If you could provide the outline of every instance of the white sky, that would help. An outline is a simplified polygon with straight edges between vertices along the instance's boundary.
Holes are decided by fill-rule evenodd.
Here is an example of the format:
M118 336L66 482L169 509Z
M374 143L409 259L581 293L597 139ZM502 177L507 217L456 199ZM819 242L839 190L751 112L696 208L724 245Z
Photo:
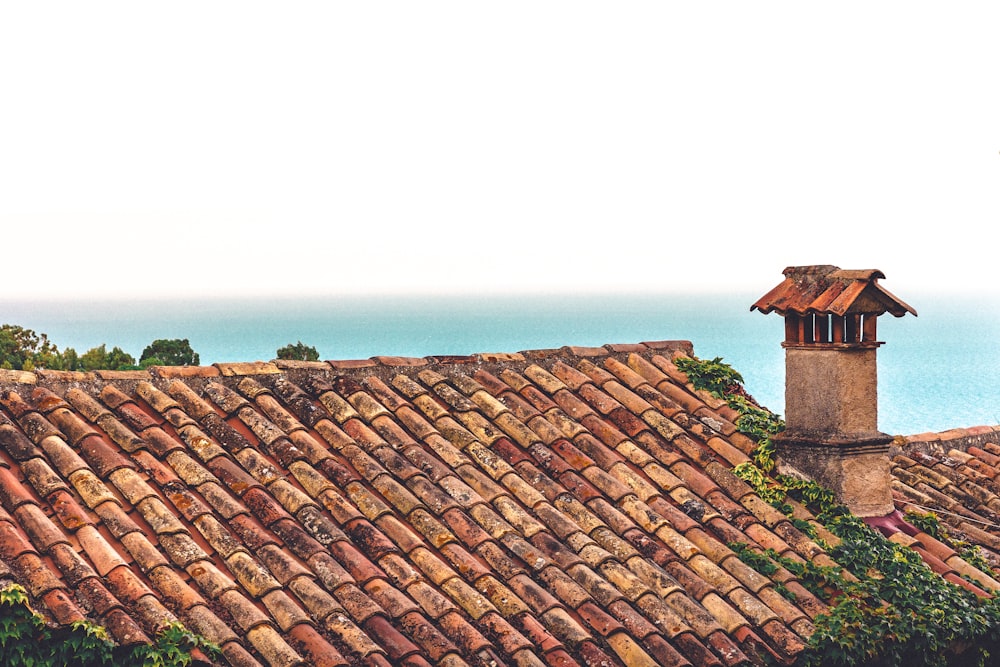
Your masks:
M419 291L768 290L788 265L820 263L884 270L886 287L902 297L929 287L965 293L972 285L994 290L1000 173L1000 6L995 2L475 2L290 2L52 3L4 2L0 7L0 212L4 297Z

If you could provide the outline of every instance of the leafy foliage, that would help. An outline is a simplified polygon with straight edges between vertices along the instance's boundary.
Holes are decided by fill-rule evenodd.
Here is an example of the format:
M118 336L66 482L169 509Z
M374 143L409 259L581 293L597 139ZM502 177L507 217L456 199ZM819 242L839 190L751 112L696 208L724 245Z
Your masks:
M742 414L736 426L759 443L750 460L734 467L732 472L753 487L760 497L788 515L796 526L812 535L837 566L784 557L772 550L761 550L740 542L729 545L742 561L765 575L773 575L780 566L795 575L803 586L830 605L829 612L816 617L806 652L798 660L805 666L847 665L912 666L989 665L1000 663L1000 597L982 598L934 573L914 550L887 539L837 502L832 492L813 481L774 473L774 452L769 436L780 431L780 420L744 397L745 393L718 358L709 362L681 359L677 360L696 388L712 390ZM907 515L907 519L952 546L972 565L992 575L988 564L977 549L951 537L935 515ZM816 538L810 523L792 519L792 499L804 505L826 529L840 540L834 547Z
M691 382L699 389L704 389L719 398L724 398L729 394L734 393L733 387L743 387L743 377L728 364L724 363L721 357L716 357L710 361L706 361L685 357L679 357L673 361L678 369L687 374Z
M75 371L114 370L127 370L140 368L131 354L116 346L109 351L105 344L92 348L81 355L72 348L67 348L61 352L56 345L49 341L47 335L17 325L3 324L0 328L0 368L7 369L32 371L40 369ZM141 361L142 367L153 365L198 365L199 357L191 349L187 340L156 340L146 350L154 353L144 355Z
M136 359L116 346L108 353L105 343L92 349L80 356L78 362L72 370L78 369L88 371L103 369L122 370L136 367Z
M114 643L104 628L88 621L79 621L67 626L50 627L41 616L30 608L27 594L23 588L15 584L0 589L0 655L5 666L14 667L60 667L67 665L82 667L96 667L104 665L134 665L144 667L181 667L192 664L191 650L198 649L214 660L222 654L217 647L177 623L166 626L157 636L155 643L130 646L120 646Z
M938 539L942 538L942 527L935 513L929 513L907 512L906 517L907 521L921 530Z
M965 589L950 583L932 571L914 550L890 541L855 517L842 515L827 526L843 541L827 553L842 567L823 566L781 556L772 550L756 551L743 544L731 545L741 560L763 574L770 574L777 565L786 568L811 592L831 605L829 613L817 617L807 652L801 658L802 665L946 665L995 664L988 659L1000 646L1000 606L995 599L984 600Z
M0 328L0 367L8 369L25 370L32 370L36 368L60 368L60 356L57 347L49 341L46 334L38 334L32 330L17 325L3 324Z
M784 423L779 416L758 405L744 388L742 376L719 357L706 361L685 357L678 357L674 362L677 367L685 373L695 388L708 391L713 395L726 401L728 405L740 414L736 424L738 430L758 443L753 454L754 462L763 472L770 472L773 467L773 459L774 447L770 438L784 429Z
M144 367L151 365L184 366L196 366L200 364L200 357L192 348L188 339L156 339L144 349L140 358L140 365ZM153 360L160 363L154 365Z
M316 348L312 346L307 346L300 341L295 344L289 344L276 350L277 359L287 360L310 361L315 361L319 360L319 354Z

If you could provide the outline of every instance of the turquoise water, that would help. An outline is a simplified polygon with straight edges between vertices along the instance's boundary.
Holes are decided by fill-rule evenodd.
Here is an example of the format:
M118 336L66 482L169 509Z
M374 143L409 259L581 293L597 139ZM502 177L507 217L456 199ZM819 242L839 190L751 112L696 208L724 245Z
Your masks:
M669 295L394 297L356 297L84 302L0 302L0 320L44 332L61 349L72 346L80 354L97 345L119 346L138 359L144 347L157 338L187 338L204 363L274 359L277 348L298 341L316 347L323 359L360 359L378 355L423 356L485 352L511 352L568 345L592 346L669 339L691 340L700 358L721 357L743 375L748 390L765 406L783 413L783 325L780 316L749 312L749 306L761 294L741 294L685 296ZM981 301L906 297L920 317L880 318L879 383L880 400L879 425L884 432L909 434L1000 422L1000 321L994 303L985 308Z

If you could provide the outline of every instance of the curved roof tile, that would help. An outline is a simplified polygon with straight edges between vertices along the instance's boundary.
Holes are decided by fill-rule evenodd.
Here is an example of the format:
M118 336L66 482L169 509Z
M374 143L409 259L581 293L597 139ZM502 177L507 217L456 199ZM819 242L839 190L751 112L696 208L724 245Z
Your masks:
M878 315L888 312L897 317L910 313L916 316L915 310L877 283L886 276L880 270L844 270L832 265L788 266L783 272L785 279L755 302L750 309L765 313L776 312L780 315L795 313L800 315L813 314L831 314L841 316L851 313L871 313Z

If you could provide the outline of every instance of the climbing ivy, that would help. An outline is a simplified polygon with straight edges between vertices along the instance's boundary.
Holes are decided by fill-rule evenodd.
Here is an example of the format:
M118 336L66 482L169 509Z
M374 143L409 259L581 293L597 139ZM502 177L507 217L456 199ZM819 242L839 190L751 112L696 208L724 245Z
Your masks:
M134 665L138 667L182 667L192 663L191 651L197 648L214 660L221 655L217 647L177 623L166 626L157 636L155 643L130 646L121 646L114 643L104 628L89 621L78 621L66 626L51 626L29 606L28 596L24 588L15 583L0 589L0 653L2 664L8 667L62 667L69 664L78 667L97 667L103 665Z
M738 388L743 387L743 378L732 366L724 362L720 356L709 361L696 359L691 357L677 357L674 361L675 366L687 375L689 379L697 389L705 390L719 398L724 399L729 395L741 394Z
M679 357L673 361L677 367L686 374L696 389L707 391L714 396L727 402L730 407L739 413L736 425L740 432L752 438L757 444L753 457L755 464L766 473L773 469L773 456L774 448L770 438L784 429L784 423L779 416L758 405L744 388L742 376L719 357L706 361L688 357Z
M781 431L781 420L748 399L737 374L716 358L708 363L693 359L677 359L677 366L686 373L695 387L713 392L741 414L736 426L758 444L750 460L734 467L732 472L749 484L759 496L792 518L791 499L803 504L838 541L834 547L817 538L815 529L807 522L794 522L824 548L836 566L804 561L738 542L730 545L741 560L765 576L774 575L781 566L796 577L804 587L829 605L829 611L814 618L814 631L799 661L808 667L834 665L923 666L1000 665L1000 600L996 597L982 598L934 573L915 551L888 539L836 501L833 493L812 481L774 473L774 450L769 437ZM907 515L908 520L953 546L968 562L991 575L991 569L976 547L952 538L934 515Z

